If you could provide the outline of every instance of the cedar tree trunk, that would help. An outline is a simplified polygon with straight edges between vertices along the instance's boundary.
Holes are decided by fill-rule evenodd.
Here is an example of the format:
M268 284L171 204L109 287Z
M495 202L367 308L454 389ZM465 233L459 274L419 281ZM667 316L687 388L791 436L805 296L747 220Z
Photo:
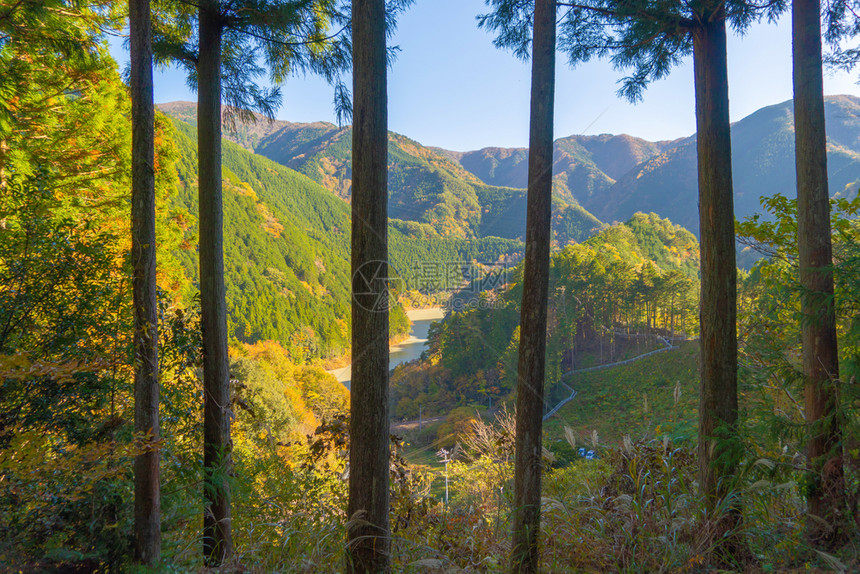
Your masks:
M388 414L389 338L387 240L387 65L384 0L352 0L353 46L353 83L354 101L351 258L352 272L352 370L351 393L348 545L345 565L348 572L379 574L390 569L389 488L389 425Z
M699 422L699 481L701 493L706 498L709 509L713 510L726 493L727 484L737 465L737 420L738 416L736 303L737 299L731 148L727 75L726 25L724 10L720 9L693 32L697 131L701 267L700 329L701 365ZM737 517L724 517L730 520L729 527Z
M149 0L129 0L130 54L130 84L132 124L132 209L131 216L133 277L135 434L145 437L144 450L134 458L134 543L135 561L145 565L153 565L160 560L161 543L160 532L160 480L158 440L160 431L159 420L158 341L157 316L156 268L154 140L154 118L150 6Z
M827 548L840 541L844 518L844 474L842 460L841 430L838 418L836 382L839 377L833 281L829 193L828 189L819 0L794 0L792 6L793 40L793 73L798 210L798 246L801 287L802 347L806 416L810 431L807 448L809 477L808 514L816 517L806 520L807 537L811 543Z
M230 386L223 251L223 221L221 167L221 46L222 26L219 0L206 0L201 3L199 14L198 106L199 212L199 236L201 319L203 342L204 432L204 495L206 502L203 533L204 555L208 564L217 566L232 555L232 545L229 476L232 470L232 445L230 437Z
M549 268L550 262L554 94L555 80L556 0L535 0L530 127L527 224L518 369L513 544L510 570L515 573L538 572L542 460L542 424L544 392Z

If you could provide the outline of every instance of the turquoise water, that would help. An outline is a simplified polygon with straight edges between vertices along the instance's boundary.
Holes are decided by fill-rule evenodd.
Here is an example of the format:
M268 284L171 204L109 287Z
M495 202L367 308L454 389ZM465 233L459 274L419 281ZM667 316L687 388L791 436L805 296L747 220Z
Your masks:
M441 319L422 319L412 321L412 327L408 339L398 345L389 355L390 369L394 369L397 365L417 359L427 347L427 338L430 326L434 322ZM329 371L336 376L345 386L349 387L350 375L350 371L349 367Z
M412 330L410 332L410 338L399 344L397 349L389 353L390 368L393 369L398 365L419 358L421 354L427 347L427 338L430 326L437 319L428 319L426 320L417 320L413 322Z

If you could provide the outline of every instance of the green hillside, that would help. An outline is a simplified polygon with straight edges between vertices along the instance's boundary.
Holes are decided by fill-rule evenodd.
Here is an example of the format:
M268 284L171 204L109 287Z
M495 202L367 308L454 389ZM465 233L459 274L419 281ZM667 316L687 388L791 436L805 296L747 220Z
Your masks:
M634 235L642 257L653 262L663 270L679 269L690 278L697 278L699 270L698 251L698 241L692 233L680 225L675 225L668 219L662 219L656 213L644 214L640 212L634 214L626 223Z
M596 430L601 442L608 443L618 442L627 433L635 440L667 433L677 442L695 437L699 394L699 344L696 340L679 343L679 349L655 354L631 363L606 369L572 375L564 379L566 384L577 391L577 395L545 423L546 434L552 439L564 439L564 426L572 428L580 438L587 439Z
M230 335L246 342L273 339L287 347L293 357L338 355L346 351L349 343L349 266L348 262L349 230L348 208L307 178L248 152L233 143L223 142L225 269ZM178 168L180 180L179 200L190 213L197 213L196 133L190 124L176 121L176 141L181 157ZM189 274L197 280L196 250L183 253L183 261ZM188 242L196 242L196 224L187 229Z
M389 140L389 217L398 221L397 230L408 236L425 239L438 238L473 240L495 236L510 239L523 239L525 231L525 181L500 187L481 180L445 151L426 147L402 135L391 133ZM225 137L280 164L302 173L337 196L348 201L351 190L351 128L321 122L305 124L266 120L258 116L256 123L237 124L225 132ZM611 184L599 169L590 165L570 172L575 182L561 182L557 187L554 226L557 241L563 245L573 241L583 241L601 227L601 223L575 201L567 185L579 186L582 180L601 189ZM192 103L175 102L160 106L168 115L193 123L196 108Z
M483 211L480 226L480 233L485 236L496 236L514 239L524 237L526 228L527 194L525 189L508 188L479 185L475 188ZM586 240L603 227L603 223L579 205L575 200L570 202L554 198L552 217L553 236L557 244L562 246L571 242L581 242Z
M528 150L524 148L502 148L490 147L479 150L466 152L456 152L439 149L437 151L453 159L485 183L496 186L520 188L526 188L528 181Z
M349 237L351 226L349 205L305 176L227 141L223 146L225 234L225 259L230 335L248 343L269 339L279 341L297 359L337 356L347 351L349 343ZM473 240L437 237L427 239L413 238L401 222L393 221L389 232L390 254L394 289L420 289L424 292L452 288L462 280L461 262L492 263L519 253L522 244L517 240L492 237ZM177 202L186 212L196 214L196 133L192 125L175 120L180 186ZM188 274L196 281L197 273L196 251L186 250L178 254ZM406 332L409 326L401 307L396 306L392 315L392 335ZM430 262L445 266L445 284L426 274ZM189 221L185 240L188 245L196 243L196 225Z
M693 335L697 329L698 281L698 244L693 234L654 215L636 214L630 221L605 228L582 244L570 244L552 255L550 272L546 394L549 401L558 401L571 393L562 383L566 372L623 360L665 346L656 336ZM504 289L482 293L477 304L448 315L444 321L431 329L426 360L397 368L392 381L392 412L395 417L414 418L422 407L425 414L445 413L456 407L508 400L516 388L519 308L522 292L522 265L508 270Z
M518 190L487 185L450 157L399 134L391 134L389 144L389 216L419 225L406 228L409 232L424 236L471 238L494 236L517 239L525 236L525 183ZM262 140L256 152L300 171L342 197L347 198L350 191L351 132L349 128L338 129L328 124L310 124L300 130L296 125L286 126ZM555 229L561 242L582 241L600 227L600 221L577 205L558 219L564 223ZM557 204L560 209L574 203L570 194L566 192Z
M223 137L251 151L256 147L262 138L290 123L268 119L258 114L252 114L256 121L246 122L235 121L236 116L231 116L229 107L225 107L222 111L222 115L225 119L223 127ZM195 102L177 101L157 105L158 109L173 119L177 119L196 127L197 123L197 106Z

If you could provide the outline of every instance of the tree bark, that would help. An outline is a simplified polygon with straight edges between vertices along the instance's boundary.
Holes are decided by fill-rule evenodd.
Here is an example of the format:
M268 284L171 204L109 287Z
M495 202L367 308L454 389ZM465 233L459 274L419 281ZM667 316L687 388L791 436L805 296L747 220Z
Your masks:
M132 125L132 209L131 216L133 277L135 434L146 437L143 451L134 458L134 543L135 559L138 563L151 566L160 560L161 543L160 532L160 474L158 441L160 432L159 416L158 343L156 272L154 137L154 117L150 6L149 0L129 0L130 56L130 85Z
M544 394L549 268L550 260L554 98L555 78L556 0L535 0L532 66L527 222L518 371L513 545L510 570L515 573L538 572L542 461L542 425Z
M805 387L806 418L810 433L807 444L808 472L808 514L816 518L806 520L806 535L811 544L827 548L840 542L844 525L844 476L836 383L839 377L833 278L829 192L828 188L821 46L820 0L794 0L792 6L793 44L793 71L798 217L798 245L801 288L802 342L802 358Z
M223 224L221 162L221 50L222 26L219 0L206 0L200 4L199 19L198 104L199 216L199 238L201 313L201 324L203 339L204 435L204 494L206 502L203 535L204 555L209 565L219 565L233 554L229 478L232 471L232 444L230 436L230 386L223 251Z
M727 73L725 10L721 8L694 31L694 57L697 129L701 270L700 326L701 364L699 421L699 485L711 511L725 494L739 457L737 430L738 408L737 385L737 350L736 309L737 297L731 149Z
M352 271L352 347L353 353L351 394L349 495L348 510L349 517L346 568L348 572L379 574L390 570L388 377L389 373L389 314L387 226L387 59L385 37L385 0L354 0L352 6L353 44L353 84L354 100L351 259Z

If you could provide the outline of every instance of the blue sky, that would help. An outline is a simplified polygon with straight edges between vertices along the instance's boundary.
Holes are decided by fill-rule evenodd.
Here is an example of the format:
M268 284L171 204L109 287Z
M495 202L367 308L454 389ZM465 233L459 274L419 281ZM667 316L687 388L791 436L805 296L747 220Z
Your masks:
M487 10L482 0L418 0L400 19L394 42L402 49L389 75L389 128L427 145L462 151L491 146L526 147L528 139L529 65L492 46L492 36L477 28L475 16ZM638 105L629 104L615 95L621 75L606 62L593 62L571 69L561 54L557 66L555 137L577 134L625 133L651 140L685 138L695 131L692 61L676 68L669 78L651 85ZM777 24L755 24L743 38L732 34L729 40L729 80L731 117L734 122L765 106L791 99L791 46L790 19L787 13ZM331 88L314 77L293 77L283 87L283 103L277 118L295 122L334 121ZM180 72L169 70L155 77L155 101L196 100ZM860 94L857 74L826 72L825 94ZM115 47L114 54L122 63L128 56Z

